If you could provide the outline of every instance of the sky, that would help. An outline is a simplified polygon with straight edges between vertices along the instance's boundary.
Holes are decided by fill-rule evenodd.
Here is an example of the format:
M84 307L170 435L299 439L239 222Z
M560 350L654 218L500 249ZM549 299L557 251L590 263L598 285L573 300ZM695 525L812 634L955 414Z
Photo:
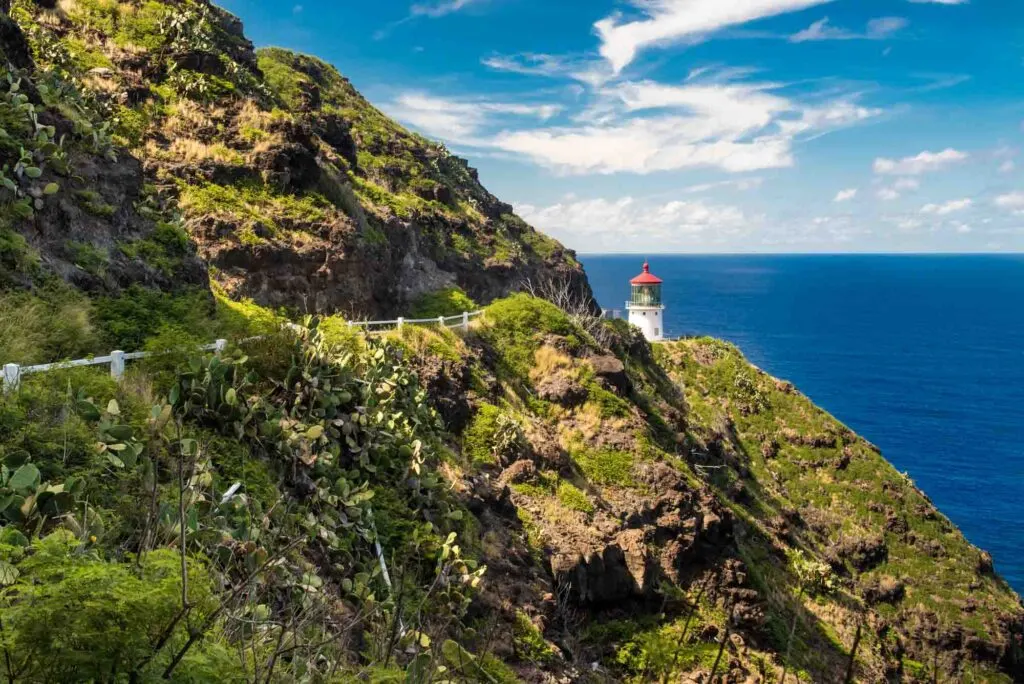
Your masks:
M1024 2L1005 0L382 0L219 0L245 22L248 35L258 46L275 45L319 56L337 67L378 108L471 161L485 186L535 226L582 253L1024 252Z

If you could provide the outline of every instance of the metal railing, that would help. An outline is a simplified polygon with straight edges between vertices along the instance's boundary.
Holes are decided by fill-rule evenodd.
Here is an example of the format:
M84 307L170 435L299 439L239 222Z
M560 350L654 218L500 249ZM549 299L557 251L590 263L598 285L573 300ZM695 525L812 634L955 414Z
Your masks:
M18 387L23 376L29 374L86 366L109 365L111 377L119 381L124 375L126 361L141 359L159 354L163 352L124 352L116 349L107 355L53 363L26 366L10 363L3 366L3 379L2 386L5 393ZM470 321L483 314L483 310L474 312L467 312L454 316L425 319L408 319L400 318L390 321L348 321L349 328L358 329L368 335L379 334L400 329L405 325L436 326L446 328L468 329ZM228 343L227 339L219 339L212 343L198 347L198 351L212 351L219 354L226 349Z

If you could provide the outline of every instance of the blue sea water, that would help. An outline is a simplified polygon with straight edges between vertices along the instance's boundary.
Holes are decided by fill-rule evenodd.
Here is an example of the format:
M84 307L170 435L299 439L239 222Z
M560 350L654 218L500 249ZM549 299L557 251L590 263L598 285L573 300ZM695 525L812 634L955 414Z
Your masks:
M752 362L774 375L791 381L816 403L881 448L888 460L911 477L976 545L991 552L998 570L1019 593L1024 593L1024 255L944 256L815 255L807 256L652 256L651 271L663 279L667 335L709 335L735 342ZM637 257L584 255L582 259L598 300L604 308L624 309L629 279L639 273L643 260Z

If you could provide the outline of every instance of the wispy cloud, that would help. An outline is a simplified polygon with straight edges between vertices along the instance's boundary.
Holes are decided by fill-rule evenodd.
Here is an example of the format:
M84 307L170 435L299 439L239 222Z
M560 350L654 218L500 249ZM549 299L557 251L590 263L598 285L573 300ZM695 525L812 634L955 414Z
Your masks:
M457 12L471 5L478 5L487 0L447 0L442 2L426 3L418 3L413 5L410 9L410 16L422 16L434 18L440 17Z
M968 4L970 0L909 0L909 2L916 4L929 4L952 5L961 5Z
M832 0L744 0L740 2L728 2L721 0L650 0L636 3L646 16L640 19L623 21L621 14L614 14L595 23L594 27L601 40L600 54L609 62L616 74L630 64L641 50L652 46L701 41L706 36L722 29L827 3Z
M846 202L852 200L858 195L858 188L851 188L839 191L836 195L833 201L837 203Z
M439 1L413 4L404 18L391 23L374 33L374 40L381 40L385 38L396 28L404 24L419 18L437 18L458 12L468 7L483 4L489 0L441 0Z
M650 249L652 243L664 250L691 248L696 240L707 243L750 230L750 219L739 209L732 206L711 205L700 201L674 201L659 203L627 196L614 200L601 198L581 199L571 196L555 204L543 207L526 204L515 205L516 212L527 221L568 244L587 245L588 250L621 252L630 250L629 245L638 250Z
M500 106L472 101L450 101L417 93L405 94L389 110L410 125L447 140L510 153L557 172L570 175L629 173L641 174L707 166L735 174L794 165L793 147L798 141L868 120L881 114L881 110L859 105L852 97L809 104L780 94L781 85L769 83L688 83L670 86L647 80L599 88L591 105L570 118L573 124L554 126L524 126L496 120L495 113L528 116L544 121L559 111L552 105Z
M969 208L973 205L973 201L968 198L957 200L953 200L938 204L929 203L923 206L920 210L922 214L930 214L939 216L943 216L962 211Z
M546 122L561 111L561 106L549 104L533 104L487 101L483 100L456 100L441 98L418 92L404 93L385 108L392 115L426 133L451 142L483 146L488 143L479 138L484 127L507 120L507 116L532 118Z
M1017 192L1012 192L998 196L994 202L997 207L1011 211L1017 214L1024 214L1024 190Z
M789 37L790 42L797 43L815 41L842 40L882 40L890 37L904 28L910 23L906 19L899 17L886 17L874 19L869 21L864 32L860 33L831 25L829 18L825 17L803 30Z
M874 162L874 173L885 175L899 175L908 176L943 170L968 158L968 154L951 148L936 153L925 151L917 155L897 160L886 158L877 158Z
M542 76L552 78L567 78L598 87L610 79L613 75L605 62L592 58L554 55L528 52L508 55L493 55L482 59L481 63L494 70L520 74Z
M603 90L603 96L617 102L618 108L595 123L576 126L501 132L495 137L495 144L506 151L515 152L556 171L571 174L647 173L705 166L735 173L793 166L793 145L800 136L816 135L874 117L882 112L843 99L815 105L800 103L772 92L778 86L771 84L730 84L669 86L648 81L623 84Z
M718 189L729 188L741 191L747 191L759 188L763 183L764 179L760 177L754 177L742 178L694 185L683 188L683 193L694 194L699 194Z

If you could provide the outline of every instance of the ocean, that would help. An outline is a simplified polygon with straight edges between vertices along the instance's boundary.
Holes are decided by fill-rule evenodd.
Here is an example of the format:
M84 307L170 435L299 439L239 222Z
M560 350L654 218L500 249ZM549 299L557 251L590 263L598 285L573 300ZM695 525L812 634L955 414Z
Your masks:
M1018 592L1024 594L1024 255L942 256L831 255L825 256L650 256L651 271L663 279L666 335L708 335L734 342L756 366L793 383L820 406L879 447L890 462L913 479L974 544L992 553L997 569ZM583 262L599 303L607 309L624 309L630 279L641 271L643 257L582 255Z

